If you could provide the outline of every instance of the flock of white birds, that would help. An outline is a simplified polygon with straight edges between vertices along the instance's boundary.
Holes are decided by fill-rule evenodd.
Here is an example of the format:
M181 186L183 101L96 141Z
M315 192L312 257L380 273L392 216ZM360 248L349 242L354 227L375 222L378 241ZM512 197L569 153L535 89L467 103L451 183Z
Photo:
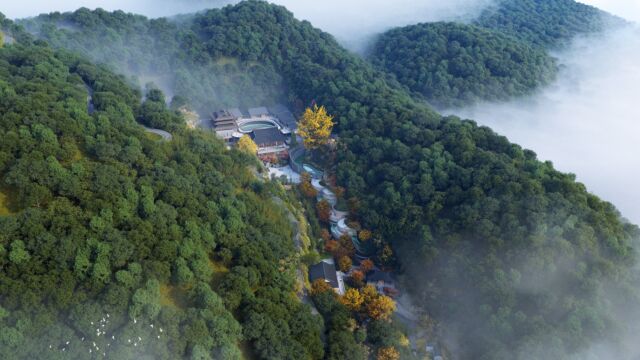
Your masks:
M117 345L131 346L136 347L141 346L145 343L155 340L153 337L144 340L142 336L138 336L117 338L111 331L110 333L108 326L110 322L110 314L107 314L98 321L90 322L91 327L96 327L95 332L95 337L88 339L85 337L81 337L80 340L75 339L67 340L57 345L49 344L49 351L56 351L65 352L77 343L81 346L85 346L89 354L102 355L102 357L107 357L109 350ZM156 327L152 322L149 326L153 333L155 331L154 337L160 340L164 331L162 327ZM101 347L96 342L100 336L106 339L106 344ZM132 322L135 326L139 323L137 319L133 318ZM144 325L140 322L140 329Z

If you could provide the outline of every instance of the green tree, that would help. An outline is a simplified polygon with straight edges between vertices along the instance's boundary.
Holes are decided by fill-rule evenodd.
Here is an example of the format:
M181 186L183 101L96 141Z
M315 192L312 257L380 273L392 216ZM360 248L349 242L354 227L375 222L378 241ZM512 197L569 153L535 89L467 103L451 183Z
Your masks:
M9 254L9 258L12 263L19 265L29 261L31 257L25 248L24 242L20 240L17 240L11 243L11 250Z

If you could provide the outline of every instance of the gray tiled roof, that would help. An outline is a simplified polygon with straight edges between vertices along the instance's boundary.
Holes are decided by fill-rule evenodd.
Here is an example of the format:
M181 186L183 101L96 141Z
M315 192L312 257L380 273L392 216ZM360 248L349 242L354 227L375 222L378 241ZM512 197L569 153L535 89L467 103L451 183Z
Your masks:
M297 129L297 121L294 116L289 109L285 106L281 104L277 104L269 107L270 113L275 116L279 119L281 123L290 129L293 130Z
M391 283L393 282L393 278L391 277L390 273L381 271L379 270L374 270L368 274L366 278L367 282L375 282L382 281L386 283Z
M253 130L252 137L254 141L258 146L262 146L272 144L278 142L285 142L285 138L278 128L274 127L269 128Z
M277 114L285 112L289 112L289 110L285 105L281 104L275 104L277 105L269 106L269 111L273 114Z
M232 109L228 109L228 112L235 117L239 119L245 117L245 114L238 108L230 108Z
M334 264L329 264L323 261L309 268L309 277L310 283L318 279L323 279L327 281L331 286L331 287L336 289L340 287L339 286L336 269Z
M269 112L267 108L265 107L255 107L257 108L252 108L248 110L251 117L259 117L265 115L269 115Z

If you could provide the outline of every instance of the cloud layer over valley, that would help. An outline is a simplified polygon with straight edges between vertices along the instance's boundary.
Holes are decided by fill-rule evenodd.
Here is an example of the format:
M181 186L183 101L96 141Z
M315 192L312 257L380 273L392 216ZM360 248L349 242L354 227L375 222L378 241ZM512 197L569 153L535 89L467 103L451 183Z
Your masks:
M640 84L640 29L632 27L595 38L576 40L573 46L557 55L564 67L557 80L552 86L529 98L500 104L487 103L464 109L451 111L458 115L475 120L507 136L513 141L537 152L541 160L552 160L559 170L577 174L578 180L585 183L590 191L613 203L633 222L640 223L640 193L636 186L640 173L640 159L637 148L640 137L639 109L637 103Z

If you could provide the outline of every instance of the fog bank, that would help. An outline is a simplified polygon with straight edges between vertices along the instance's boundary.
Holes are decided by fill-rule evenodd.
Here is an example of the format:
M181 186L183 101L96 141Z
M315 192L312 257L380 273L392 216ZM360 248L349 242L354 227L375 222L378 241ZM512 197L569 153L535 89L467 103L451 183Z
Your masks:
M640 2L637 0L580 0L580 2L597 7L601 9L631 21L640 22Z
M557 55L564 67L561 71L558 79L552 86L529 98L500 104L486 103L463 109L447 111L479 122L508 137L512 141L535 151L541 160L552 160L558 170L577 174L577 180L586 184L589 190L602 198L615 204L628 219L640 224L640 190L636 185L640 176L640 159L638 148L640 137L640 107L637 100L640 89L640 28L630 27L598 37L578 39L569 49Z
M462 21L469 20L476 16L486 7L495 2L495 0L397 0L391 1L385 0L269 0L271 2L286 6L297 18L307 20L317 27L334 35L342 44L355 51L362 51L373 36L394 27L415 24L421 22L444 21L458 20Z

